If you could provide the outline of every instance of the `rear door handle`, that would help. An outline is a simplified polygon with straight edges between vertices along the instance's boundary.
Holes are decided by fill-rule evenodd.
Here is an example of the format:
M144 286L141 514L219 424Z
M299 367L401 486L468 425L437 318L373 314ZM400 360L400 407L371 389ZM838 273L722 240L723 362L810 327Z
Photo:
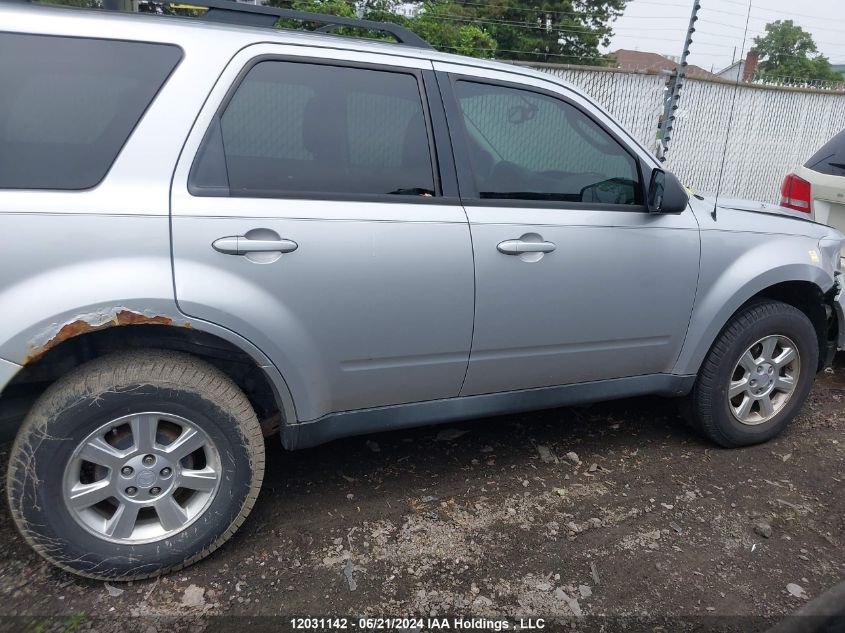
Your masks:
M274 240L252 239L245 236L231 236L219 238L212 243L212 247L219 252L232 255L245 255L251 253L273 252L288 253L295 251L298 247L297 243L291 240L285 239Z
M504 254L511 255L519 255L525 253L547 253L552 252L557 248L554 243L545 241L539 242L529 242L521 240L507 240L499 243L497 246L498 251Z

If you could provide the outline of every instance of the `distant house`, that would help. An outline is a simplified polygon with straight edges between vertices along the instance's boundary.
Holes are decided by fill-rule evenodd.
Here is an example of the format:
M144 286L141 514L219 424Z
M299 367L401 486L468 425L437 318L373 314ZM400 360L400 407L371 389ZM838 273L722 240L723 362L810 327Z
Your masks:
M731 81L738 81L743 74L745 66L745 60L740 60L733 63L727 67L715 73L721 78Z
M740 81L748 83L752 81L754 76L759 59L758 53L752 49L748 53L744 60L739 60L718 72L717 74L720 78L735 82Z
M674 71L678 65L678 61L665 56L650 52L625 49L620 49L607 54L615 59L615 68L634 70L657 71L663 70ZM695 79L717 79L716 75L696 65L687 65L686 76Z

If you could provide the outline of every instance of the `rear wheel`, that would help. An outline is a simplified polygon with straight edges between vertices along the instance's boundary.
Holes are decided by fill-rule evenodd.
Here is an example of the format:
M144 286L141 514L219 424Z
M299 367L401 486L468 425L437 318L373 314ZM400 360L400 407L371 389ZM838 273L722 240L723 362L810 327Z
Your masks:
M12 515L22 535L43 557L67 570L90 577L119 580L139 579L183 567L208 555L229 538L246 517L256 499L264 471L263 437L253 410L246 397L227 376L206 362L174 352L145 351L107 357L85 364L50 387L36 403L19 432L11 452L7 488Z
M736 314L721 333L706 357L693 390L689 397L688 410L693 426L714 442L726 447L737 447L764 442L778 435L795 416L808 396L818 366L819 350L815 329L806 315L796 308L781 302L768 300L749 305Z

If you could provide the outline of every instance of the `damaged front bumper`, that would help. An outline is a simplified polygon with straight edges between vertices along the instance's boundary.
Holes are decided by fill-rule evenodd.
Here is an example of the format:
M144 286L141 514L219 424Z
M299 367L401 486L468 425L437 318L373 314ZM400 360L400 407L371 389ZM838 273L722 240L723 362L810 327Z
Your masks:
M836 317L837 328L836 345L837 350L841 350L845 349L845 284L842 273L837 272L835 276L835 292L832 303L834 312Z
M836 271L834 275L834 285L824 296L824 304L827 320L827 334L820 361L819 369L826 368L831 366L838 351L845 350L845 277L842 272Z

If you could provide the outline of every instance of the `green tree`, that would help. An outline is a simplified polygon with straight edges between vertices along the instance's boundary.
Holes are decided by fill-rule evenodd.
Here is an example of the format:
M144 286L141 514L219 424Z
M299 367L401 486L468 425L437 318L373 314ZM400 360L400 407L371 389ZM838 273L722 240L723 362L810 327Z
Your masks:
M397 22L409 28L431 43L437 49L467 55L517 60L598 65L606 65L608 60L599 53L599 46L609 44L612 33L611 22L622 13L628 0L491 0L430 0L422 2L418 14L411 19L397 14L395 9L400 0L362 0L358 4L360 16L371 20ZM274 4L336 15L355 15L352 0L270 0Z
M282 6L292 6L294 9L316 13L350 17L356 17L355 7L345 0L296 0L292 3L288 2L272 2L269 4L276 4Z
M757 68L757 77L763 81L778 82L806 82L818 80L833 81L841 81L841 77L832 70L828 58L819 53L811 34L805 31L791 20L779 20L765 25L766 35L755 37L754 46L761 60Z
M491 34L497 42L497 57L504 59L592 65L605 65L608 61L599 53L599 46L609 44L612 33L611 22L624 11L627 0L494 0L491 4L473 0L455 0L459 4L475 7L479 21Z
M441 1L436 3L430 1L423 4L420 12L410 20L407 26L437 49L451 53L484 58L494 57L498 45L487 25L477 23L477 12L458 3Z
M357 17L354 8L344 0L296 0L292 2L285 0L270 0L269 5L295 9L302 11L347 17ZM283 28L297 29L302 28L313 30L324 25L317 23L309 23L303 24L297 21L285 19L277 20L276 26ZM340 28L332 30L332 33L354 35L354 33L347 32Z
M317 13L398 23L412 30L439 50L477 57L592 65L606 65L610 60L598 52L600 46L609 44L613 20L622 14L628 0L476 0L426 0L419 3L420 9L414 17L406 17L397 13L397 7L403 0L269 0L270 5ZM140 10L193 15L201 12L169 7L165 0L147 0ZM391 39L387 34L348 27L330 29L335 34ZM103 2L116 0L40 0L48 2L86 6L102 6ZM281 19L276 24L281 27L315 29L323 25L317 22L302 24L294 20Z
M497 45L492 36L479 26L471 23L475 18L474 12L466 10L451 1L438 3L436 11L432 3L425 3L416 17L408 18L396 12L397 0L367 0L354 4L349 0L271 0L271 5L286 6L303 11L349 17L361 17L368 20L397 23L415 32L439 50L480 57L491 57ZM361 35L382 39L393 39L383 33L363 32L359 29L344 27L332 29L333 33L347 35ZM297 28L302 25L286 20L279 20L279 26ZM442 20L443 11L459 19ZM321 25L306 24L305 28L314 28Z

